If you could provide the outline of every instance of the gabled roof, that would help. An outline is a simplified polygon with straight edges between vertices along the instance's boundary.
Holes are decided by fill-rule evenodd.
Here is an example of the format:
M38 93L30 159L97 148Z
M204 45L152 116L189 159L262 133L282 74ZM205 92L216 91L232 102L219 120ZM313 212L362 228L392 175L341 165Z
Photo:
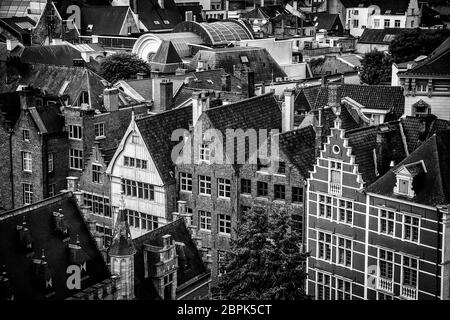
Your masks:
M280 14L289 13L282 5L268 5L270 6L259 7L259 6L246 13L242 14L242 18L247 19L268 19L273 18Z
M189 82L188 86L191 88L197 88L207 90L211 89L212 90L222 91L222 76L228 73L222 68L219 69L207 70L203 71L193 72L192 76L194 77L194 80ZM241 92L241 80L234 75L230 74L231 84L231 92Z
M60 106L56 105L51 105L49 106L41 107L35 108L37 107L32 107L28 109L29 112L32 118L39 130L41 134L50 134L55 133L62 132L65 125L64 117L62 115L60 110Z
M89 35L119 35L127 14L129 10L129 6L92 6L88 7L82 7L81 10L81 30L80 30L83 35L87 35L87 32L86 31L89 25L92 25L92 32L88 34Z
M144 275L145 266L143 245L150 245L159 247L163 247L163 235L171 235L173 241L184 244L184 261L182 261L182 255L178 252L179 267L177 271L177 287L200 280L204 276L208 276L208 272L204 265L197 248L192 239L183 219L178 219L161 227L149 232L144 235L133 240L137 252L134 258L135 270L135 290L137 299L141 299L145 300L152 299L159 299L151 277L146 279ZM147 261L149 268L157 262L152 259L152 255L148 255L148 261Z
M431 53L427 59L423 60L411 69L405 72L400 74L400 77L412 75L429 75L450 76L450 36L437 48Z
M54 65L73 66L73 59L82 59L81 53L70 45L51 45L47 46L31 46L21 47L21 50L13 50L10 56L18 56L23 63L30 63L49 64Z
M450 201L450 130L445 130L434 135L426 141L405 159L394 168L390 170L368 188L368 191L378 194L395 198L407 199L413 202L432 206L441 205L447 205ZM415 176L412 187L415 194L413 198L410 199L393 193L396 182L395 169L418 162L422 160L427 171Z
M0 213L0 265L4 265L14 294L14 298L18 300L63 300L74 295L74 291L68 289L66 284L67 278L66 267L71 264L68 244L75 244L78 238L86 264L86 277L81 282L82 289L86 288L110 278L110 272L97 246L71 193L64 193L22 208ZM52 280L47 282L47 286L36 284L36 277L33 271L33 259L40 259L43 253L47 264L46 280ZM68 228L68 243L63 241L66 236L59 233L55 230L55 224L53 213L60 211L64 215L63 222ZM24 243L20 239L17 226L22 226L24 222L29 231L23 233ZM33 243L30 251L25 245L29 242ZM53 295L46 298L45 295L49 293Z
M340 29L342 29L343 28L342 23L340 20L339 14L333 14L322 12L324 13L315 13L311 15L311 19L313 23L313 24L317 23L316 29L319 30L324 29L328 31L334 31L334 28L336 24L340 25Z
M366 28L363 32L358 41L358 43L365 44L380 44L389 45L396 36L405 29L399 28L372 29Z
M183 107L176 109L170 110L159 114L146 116L135 120L137 126L144 142L153 160L162 180L165 185L175 183L174 168L174 164L171 158L171 154L173 147L179 143L179 141L171 141L172 132L178 129L189 129L189 124L192 120L192 107Z
M164 0L164 8L161 8L158 3L158 0L137 0L137 6L136 13L139 15L139 19L145 26L149 31L155 30L172 29L179 23L183 21L183 18L174 1L175 0Z
M158 71L164 73L175 73L176 69L183 65L183 62L171 41L163 41L158 49L158 50L152 58L150 62L149 61L152 71Z
M338 88L338 99L349 97L362 105L366 108L384 110L390 110L398 119L404 112L404 99L403 90L401 86L395 87L390 86L372 85L371 86L365 85L341 84ZM312 86L310 87L302 88L296 98L296 109L309 110L318 108L326 105L328 101L328 88L325 86Z

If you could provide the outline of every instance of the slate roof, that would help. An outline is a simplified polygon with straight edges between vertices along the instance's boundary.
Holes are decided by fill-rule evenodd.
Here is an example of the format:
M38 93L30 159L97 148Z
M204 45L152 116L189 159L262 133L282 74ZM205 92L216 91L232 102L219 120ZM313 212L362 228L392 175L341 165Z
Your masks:
M355 68L351 66L346 62L340 60L340 57L332 56L326 56L321 64L315 64L311 66L311 70L314 76L317 76L333 74L344 74L350 72L354 72Z
M258 7L257 7L247 12L242 15L242 18L247 19L268 19L276 17L278 15L285 13L290 13L281 5L268 5L270 6Z
M187 102L188 100L192 99L192 93L197 91L206 90L201 88L203 86L195 87L195 84L192 88L190 84L183 84L179 91L178 91L174 97L174 107L178 107L183 104ZM227 92L221 91L220 94L222 101L235 102L242 100L242 95L241 93L233 92Z
M139 19L145 26L149 31L155 30L172 29L179 23L183 21L183 18L174 1L175 0L164 0L164 8L160 8L157 0L137 0L137 8L136 12L139 16ZM163 22L165 19L168 23Z
M20 47L20 50L13 50L10 56L15 56L20 58L23 63L32 63L46 64L68 66L73 66L73 59L82 59L81 53L70 45L51 45L49 46L32 46Z
M193 241L185 224L183 219L178 219L166 225L149 232L144 235L134 239L133 241L137 251L134 257L135 271L135 291L137 299L148 300L160 299L155 289L151 278L145 279L144 275L145 269L143 248L145 244L161 247L163 246L163 235L172 235L172 241L180 242L185 244L185 249L184 251L186 259L186 265L180 260L181 256L177 251L179 262L179 267L177 271L177 287L202 278L203 276L207 276L209 273L205 267L196 246ZM152 255L148 255L149 259L147 263L150 266L156 262L152 260Z
M406 199L413 202L432 206L441 205L447 205L450 201L450 130L446 130L433 135L405 159L375 182L367 190L371 192L395 198ZM404 165L415 163L418 161L423 161L427 172L420 174L414 178L413 185L415 196L411 199L402 196L396 195L393 192L396 181L394 171Z
M136 252L132 239L130 230L129 228L127 215L124 208L120 208L118 216L115 222L111 245L108 249L108 255L113 256L127 256L134 255Z
M150 65L153 71L158 71L164 73L175 73L176 69L183 65L183 62L171 41L162 41L162 42L156 53L152 58Z
M49 134L62 132L65 125L64 118L60 110L60 106L55 104L56 105L51 105L43 107L33 108L29 108L29 109L34 121L37 123L41 123L42 127L40 129L41 133L45 133Z
M188 85L189 87L194 88L204 89L208 90L208 89L220 91L222 90L222 82L221 77L228 73L222 68L218 69L193 72L192 75L194 77L194 81L190 81ZM234 75L230 74L231 82L231 92L241 92L241 80Z
M414 75L429 75L450 76L450 36L437 48L431 53L427 59L421 61L415 66L411 69L407 71L400 74L401 77L405 76Z
M210 69L216 69L223 68L227 73L234 74L234 66L238 67L247 66L254 71L255 79L255 83L270 82L274 81L278 77L286 78L286 74L284 71L267 51L267 49L255 47L232 47L209 50L201 50L195 55L191 64L194 68L198 65L198 60L204 60ZM247 63L243 63L240 56L246 56L249 62Z
M372 29L366 28L363 32L358 41L358 43L365 44L381 44L388 45L391 43L395 36L402 32L403 28L394 28L376 29ZM386 37L390 35L393 36Z
M367 108L383 110L390 110L398 119L404 112L404 97L402 87L398 87L375 85L371 86L365 85L341 84L338 88L338 95L339 99L346 97L353 99ZM320 107L325 106L328 102L328 88L325 86L312 86L310 87L302 88L296 98L295 105L296 110L304 110L308 111Z
M173 147L179 143L178 141L171 141L172 132L177 129L189 129L189 123L192 122L192 107L183 107L163 112L155 115L151 115L136 119L136 124L149 151L164 184L167 185L175 183L174 168L174 164L171 158L171 154Z
M321 13L316 13L311 15L311 19L313 23L317 23L316 29L319 30L324 29L328 31L334 31L333 28L335 25L337 23L341 25L341 28L343 28L342 23L339 18L339 14ZM315 20L313 19L318 18Z
M19 209L4 212L0 213L0 265L5 265L7 274L16 300L63 300L73 295L73 291L69 290L66 285L67 276L66 269L70 263L68 245L62 241L63 237L56 233L53 217L53 213L61 209L64 216L64 221L67 226L71 244L75 244L78 237L84 254L83 256L87 261L86 273L88 277L81 282L82 290L111 277L110 272L83 218L71 193L63 193L56 196ZM36 280L33 270L33 259L40 259L43 251L48 265L47 274L51 276L52 290L45 291L45 287L36 285ZM20 240L17 226L21 226L25 220L29 232L32 243L32 253L27 256L27 251ZM46 299L45 294L54 291L54 295Z
M27 16L17 17L18 16L14 16L12 17L4 18L0 18L0 25L1 25L6 28L11 32L13 32L17 34L17 35L21 35L30 34L30 28L35 26L37 24L34 20Z
M81 26L80 30L83 35L119 35L123 24L127 14L129 7L127 6L91 6L87 7L81 7ZM93 25L91 34L86 32L86 31L89 25Z

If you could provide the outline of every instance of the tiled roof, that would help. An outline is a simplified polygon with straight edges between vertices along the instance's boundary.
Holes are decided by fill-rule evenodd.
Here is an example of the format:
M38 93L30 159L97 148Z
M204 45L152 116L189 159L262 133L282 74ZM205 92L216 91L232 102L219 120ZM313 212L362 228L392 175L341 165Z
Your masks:
M369 44L382 44L389 45L395 37L397 35L402 32L403 28L393 28L377 29L373 29L365 28L361 36L358 41L358 43Z
M355 68L351 66L346 62L342 61L342 60L335 56L326 56L321 64L315 64L311 66L311 70L314 76L318 76L330 74L344 74L350 72L354 72Z
M183 84L179 91L178 91L174 97L174 107L178 107L183 104L192 99L192 93L198 91L205 90L202 85L203 83L197 83L198 87L195 86L195 83ZM237 92L227 92L221 91L220 94L222 101L235 102L242 100L242 94ZM221 90L216 90L219 91Z
M316 23L317 23L316 29L319 30L324 29L328 31L334 31L332 30L336 23L340 23L342 25L338 14L322 13L316 13L311 15L311 19Z
M195 280L207 274L208 272L204 265L196 246L193 241L185 224L183 219L178 219L166 225L156 229L144 235L133 240L138 253L134 256L135 270L135 290L137 299L147 300L148 299L158 299L157 293L151 280L145 279L144 272L145 268L143 244L161 247L163 246L163 235L171 235L173 241L185 244L184 251L185 261L181 261L181 255L178 256L179 266L177 273L177 286L179 286ZM156 261L152 261L152 256L148 255L149 258L147 262L150 268Z
M87 7L81 7L81 28L80 30L83 35L87 35L86 31L89 25L92 25L92 33L87 34L100 35L119 35L127 13L130 7L127 6L91 6Z
M49 64L54 65L73 66L73 59L81 59L81 53L74 48L68 45L51 45L49 46L28 46L24 47L19 51L13 51L11 55L20 57L20 60L24 63L30 63Z
M313 126L309 125L308 126L280 134L279 140L281 152L286 156L293 165L295 165L303 177L309 177L309 171L313 169L313 165L315 161L315 132Z
M346 97L348 97L358 102L366 108L384 110L391 110L398 119L404 112L404 97L402 87L397 87L376 85L372 86L365 85L341 84L338 88L338 95L339 99ZM296 98L296 110L306 110L306 111L327 105L328 100L328 88L321 86L310 86L312 87L302 88Z
M257 7L252 10L248 12L243 14L242 18L247 19L268 19L276 17L278 15L285 13L289 13L283 6L279 5L268 5L270 6L258 7Z
M69 290L66 285L67 277L66 268L70 264L68 244L63 241L64 237L55 231L55 225L53 213L61 209L64 216L64 222L68 228L69 244L76 244L77 238L84 253L82 257L87 260L86 271L86 278L81 282L82 290L111 277L107 266L83 218L71 193L65 193L19 209L0 213L0 265L6 266L6 272L11 284L15 300L63 300L73 295L73 290ZM45 288L45 282L37 285L36 280L38 280L33 270L33 259L40 259L43 253L48 266L46 275L51 277L51 287ZM17 228L25 222L30 233L24 233L21 242ZM26 245L30 239L32 243L32 250L27 250ZM45 294L55 293L46 299Z
M188 106L167 111L159 114L146 116L142 118L136 119L136 124L149 151L162 180L165 185L171 184L175 182L174 169L174 164L171 158L171 154L173 147L179 143L178 141L171 141L172 132L177 129L189 129L189 124L192 120L192 107Z
M223 68L219 68L221 69L208 70L196 72L193 73L194 81L190 81L188 85L192 88L197 88L201 89L208 90L208 89L222 91L222 82L221 77L227 73ZM231 92L241 92L241 80L234 75L230 74L231 86Z
M160 8L157 0L137 0L137 14L139 15L139 19L145 26L149 31L156 30L168 29L172 29L179 23L183 21L183 17L182 17L180 12L177 8L173 0L164 0L164 8Z
M433 135L405 159L370 186L368 191L387 196L397 198L406 199L416 203L434 206L439 205L447 205L450 201L450 130L446 130ZM414 178L412 187L415 194L413 198L409 199L406 197L400 196L393 193L394 187L396 183L396 179L394 171L404 165L415 163L418 161L423 161L427 172L423 173Z
M450 36L436 49L430 55L428 58L420 62L415 66L411 69L405 72L400 74L401 77L411 75L431 75L450 76Z

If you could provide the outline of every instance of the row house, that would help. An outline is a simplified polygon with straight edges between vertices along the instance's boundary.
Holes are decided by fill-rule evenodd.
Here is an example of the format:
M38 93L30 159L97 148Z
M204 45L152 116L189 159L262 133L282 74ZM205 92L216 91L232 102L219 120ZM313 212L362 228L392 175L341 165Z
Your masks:
M449 69L450 49L450 37L430 54L427 59L416 62L404 72L398 72L398 76L404 89L405 99L405 114L409 116L425 116L432 114L442 119L450 120L450 73Z
M342 106L335 108L334 124L311 171L306 193L306 246L311 255L308 259L307 293L320 300L361 299L422 299L439 297L442 291L435 291L435 284L443 278L437 265L444 261L439 257L436 261L436 253L442 250L443 237L438 244L436 235L437 225L432 225L438 211L419 211L423 206L418 199L404 201L400 193L397 204L371 187L384 188L392 193L406 192L408 183L418 192L427 190L432 193L433 187L423 186L412 178L420 175L425 169L414 161L416 154L424 155L432 151L420 151L449 126L447 122L433 119L432 121L408 117L392 122L355 129L345 130L342 125ZM386 185L385 176L397 175L406 179ZM419 239L420 220L425 225ZM382 280L388 275L392 277L392 282ZM427 196L420 199L433 199L433 195ZM441 196L440 205L447 203ZM438 176L427 176L432 181ZM408 165L408 159L412 159L412 165ZM426 164L427 168L438 165Z

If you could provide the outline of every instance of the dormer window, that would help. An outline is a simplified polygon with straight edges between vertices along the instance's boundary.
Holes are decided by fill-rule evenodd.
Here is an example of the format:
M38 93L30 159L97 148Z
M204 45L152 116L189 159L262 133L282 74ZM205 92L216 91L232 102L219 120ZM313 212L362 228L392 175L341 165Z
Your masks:
M394 188L394 194L405 196L411 198L415 196L415 193L413 189L413 184L414 178L419 175L427 172L424 162L422 160L420 161L404 165L401 166L393 171L396 175L396 184Z
M210 158L210 152L209 145L207 144L201 144L200 147L199 153L199 157L200 161L208 162L209 164Z
M398 181L398 193L407 195L409 194L410 186L410 181L403 179L399 178Z

